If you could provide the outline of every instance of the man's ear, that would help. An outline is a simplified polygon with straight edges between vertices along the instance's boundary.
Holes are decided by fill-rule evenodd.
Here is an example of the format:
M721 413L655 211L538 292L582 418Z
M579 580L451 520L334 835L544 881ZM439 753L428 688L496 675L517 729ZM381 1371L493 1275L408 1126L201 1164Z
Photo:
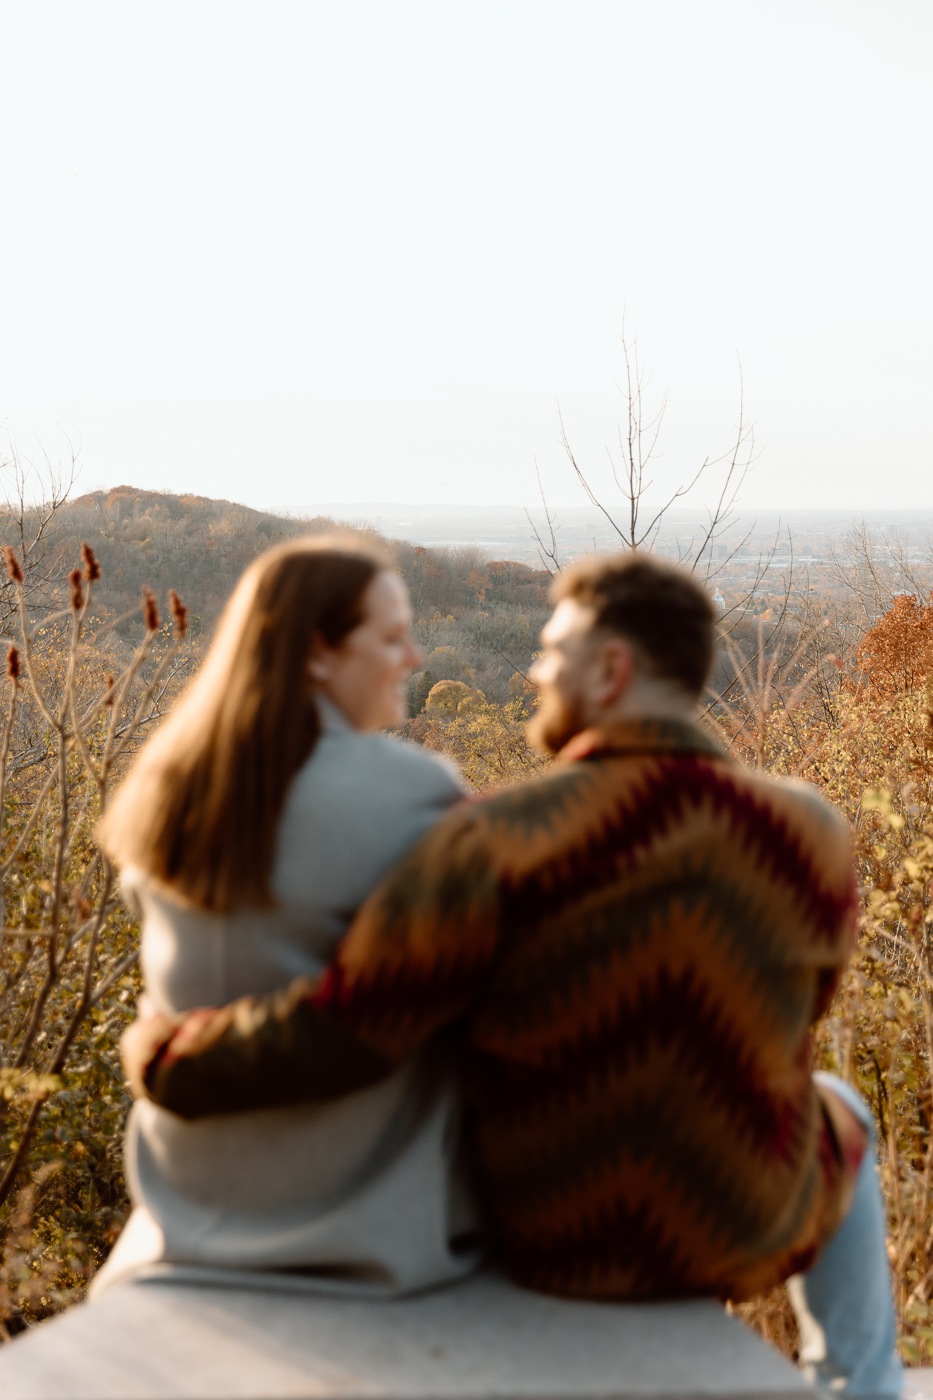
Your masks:
M594 699L601 708L613 707L627 692L635 675L636 659L633 647L621 637L610 637L603 642L600 651L596 677Z

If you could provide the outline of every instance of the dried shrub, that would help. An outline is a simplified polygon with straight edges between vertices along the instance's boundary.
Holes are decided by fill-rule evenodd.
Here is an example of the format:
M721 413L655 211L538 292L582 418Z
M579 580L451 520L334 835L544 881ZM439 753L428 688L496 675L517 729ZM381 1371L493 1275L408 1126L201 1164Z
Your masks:
M116 1047L135 1000L138 930L118 900L113 869L94 844L94 827L113 782L140 740L158 718L191 662L182 648L184 605L175 599L175 633L161 632L150 624L157 615L154 598L143 601L143 637L134 650L90 611L101 569L93 550L84 545L81 565L63 578L64 607L37 617L13 551L8 551L8 572L17 594L18 633L8 652L0 699L0 1239L0 1319L36 1319L78 1294L116 1236L127 1211L119 1150L128 1102Z

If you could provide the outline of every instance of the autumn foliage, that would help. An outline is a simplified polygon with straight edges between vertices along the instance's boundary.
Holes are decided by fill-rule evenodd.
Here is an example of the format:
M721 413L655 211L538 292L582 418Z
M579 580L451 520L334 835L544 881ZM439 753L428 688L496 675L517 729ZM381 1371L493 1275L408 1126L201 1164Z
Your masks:
M856 1085L873 1108L889 1216L890 1245L904 1356L914 1364L933 1360L933 1269L929 1268L933 1238L933 1030L933 604L902 593L856 642L847 658L825 652L818 635L797 639L785 657L756 658L741 688L711 716L728 744L743 759L777 773L810 780L846 815L852 827L862 906L859 948L835 1002L820 1029L820 1062ZM795 1338L784 1301L773 1297L745 1307L746 1317L790 1351Z
M880 700L916 693L933 673L933 593L926 602L920 602L915 594L903 593L895 598L890 608L865 635L857 650L856 661L869 698Z
M75 1297L112 1244L127 1213L119 1147L128 1103L116 1047L136 1000L138 930L117 896L113 869L94 844L94 826L128 756L174 694L188 661L181 649L187 610L178 595L170 605L175 628L162 628L151 592L136 609L137 643L129 645L93 611L95 590L103 573L92 545L83 543L80 564L66 572L58 608L38 611L19 554L7 549L7 574L16 617L0 690L0 1196L0 1338L13 1327L41 1317Z

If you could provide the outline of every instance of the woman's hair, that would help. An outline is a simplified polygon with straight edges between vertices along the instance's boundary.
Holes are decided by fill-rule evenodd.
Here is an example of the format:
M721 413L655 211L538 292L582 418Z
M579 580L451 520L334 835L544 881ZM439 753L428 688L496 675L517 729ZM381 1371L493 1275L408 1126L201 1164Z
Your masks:
M207 658L164 723L143 747L99 825L99 843L120 867L135 866L181 902L219 913L242 907L274 907L271 881L278 828L289 783L312 751L320 733L319 717L307 673L307 661L314 641L336 647L363 619L363 594L390 562L357 540L345 544L334 538L303 538L268 550L245 571L226 606Z

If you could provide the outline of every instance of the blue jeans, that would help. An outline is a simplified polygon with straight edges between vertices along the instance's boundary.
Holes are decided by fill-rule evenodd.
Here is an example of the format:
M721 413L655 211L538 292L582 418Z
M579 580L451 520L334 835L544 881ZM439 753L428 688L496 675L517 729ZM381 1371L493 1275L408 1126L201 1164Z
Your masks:
M872 1115L867 1105L849 1085L834 1075L819 1073L814 1076L845 1102L869 1132L869 1143L857 1177L853 1203L839 1227L808 1271L788 1280L788 1290L801 1333L801 1365L811 1381L833 1393L862 1400L896 1400L901 1394L902 1366L896 1351L896 1323L885 1240L885 1212L876 1169Z

